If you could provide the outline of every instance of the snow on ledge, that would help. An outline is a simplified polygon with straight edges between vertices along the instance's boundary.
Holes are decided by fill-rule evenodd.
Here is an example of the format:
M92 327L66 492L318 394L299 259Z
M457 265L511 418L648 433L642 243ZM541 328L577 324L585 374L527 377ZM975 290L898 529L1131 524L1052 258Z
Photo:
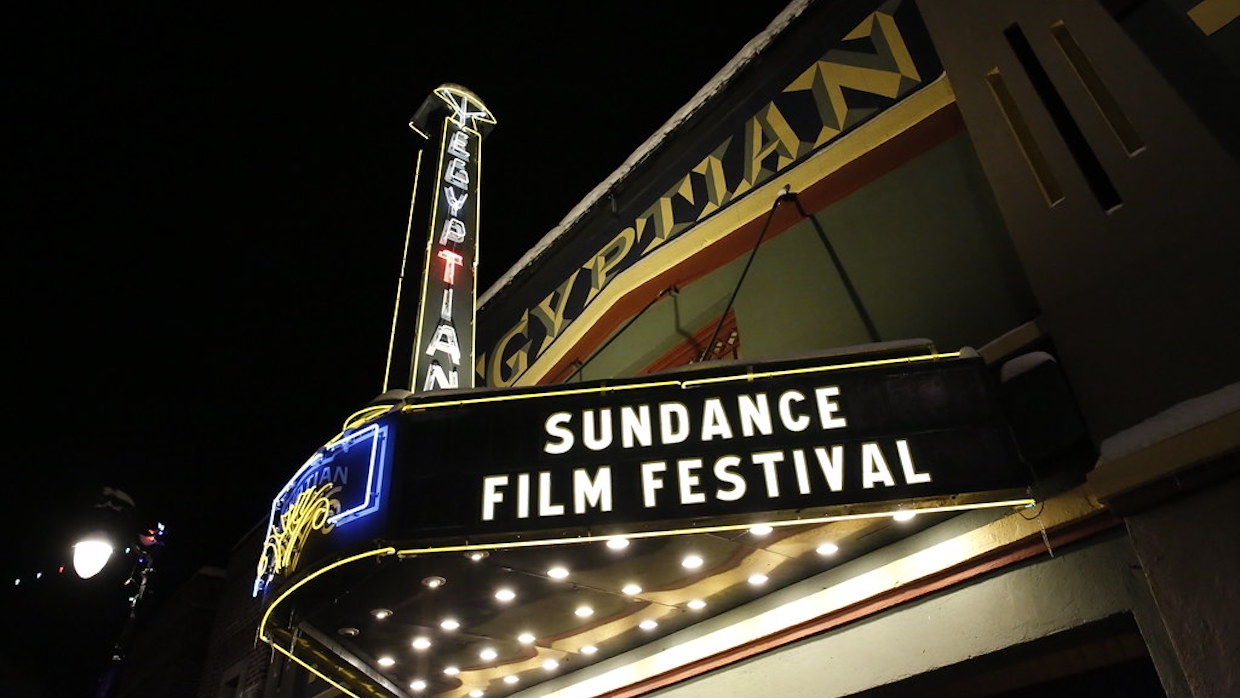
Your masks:
M512 283L519 272L532 265L540 258L592 208L625 179L686 122L720 94L734 81L743 68L764 52L767 48L810 4L811 0L793 0L768 26L763 32L749 42L687 103L622 163L619 168L597 186L552 229L479 297L476 305L481 309L502 289Z
M1193 428L1211 422L1231 413L1240 412L1240 383L1233 383L1216 391L1184 401L1129 428L1123 430L1104 440L1100 447L1099 464L1117 460L1154 444L1188 431Z

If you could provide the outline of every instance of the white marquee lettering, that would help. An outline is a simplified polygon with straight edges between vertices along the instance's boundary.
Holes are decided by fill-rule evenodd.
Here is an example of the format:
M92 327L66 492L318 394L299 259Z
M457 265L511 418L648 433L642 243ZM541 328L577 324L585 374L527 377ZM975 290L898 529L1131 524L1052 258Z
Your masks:
M555 516L563 515L565 511L565 505L551 502L551 473L547 471L538 472L538 513L540 517Z
M443 245L450 242L459 244L465 240L467 233L466 227L462 221L455 217L449 217L446 220L439 239L439 244Z
M566 453L574 446L574 436L572 431L563 426L571 421L572 415L567 412L557 412L549 416L543 425L548 436L557 440L553 442L549 440L544 443L544 452L554 455Z
M623 448L632 448L637 445L648 447L653 444L653 430L649 405L640 405L635 408L630 406L625 406L620 409L621 425L621 440Z
M601 466L592 480L584 469L573 470L574 514L585 514L588 508L593 508L603 512L612 512L612 489L611 470L609 466Z
M455 282L455 272L457 267L463 265L463 257L457 253L447 249L441 249L437 256L445 260L445 267L443 275L443 282L452 286Z
M843 445L833 445L829 456L826 448L818 447L814 449L822 474L832 492L840 492L843 487Z
M648 508L654 508L657 504L657 490L663 489L663 479L658 475L666 470L666 462L659 461L641 463L641 478L643 498L643 507Z
M805 400L805 396L797 390L790 390L783 393L778 400L778 409L781 422L788 431L800 432L808 428L811 422L810 417L804 414L794 415L792 411L792 401L801 402Z
M583 443L589 450L600 451L610 446L612 441L611 411L609 407L598 410L585 410L582 415Z
M916 472L908 445L906 439L900 439L896 441L896 445L900 460L904 477L907 484L918 484L931 482L931 475L927 473Z
M800 449L792 450L794 468L799 494L806 495L811 493L811 487L804 450Z
M629 478L640 492L640 505L646 509L741 501L753 485L761 489L767 500L844 492L848 466L848 485L868 490L932 482L931 472L919 471L908 439L894 438L888 441L846 442L716 456L712 461L681 454L666 460L633 461L639 468L604 465L485 476L482 480L482 521L493 521L506 515L517 519L583 516L638 504L623 501L630 489L613 480L617 477ZM542 453L561 457L577 450L594 452L682 444L697 436L702 443L791 433L845 428L849 422L841 412L838 386L820 386L811 394L790 388L773 398L761 392L724 397L699 396L687 402L675 401L556 411L544 417ZM439 326L426 354L459 357L455 331L449 323ZM442 358L431 363L427 388L456 387L456 369L449 372ZM789 472L780 473L785 462Z
M490 521L495 519L495 505L504 501L503 493L498 489L507 485L509 480L508 476L504 475L484 477L483 484L482 521Z
M701 459L682 459L677 461L678 481L681 505L706 503L706 494L695 490L700 482L700 478L694 471L701 469L703 463Z
M469 197L468 193L463 192L458 195L455 189L451 187L445 187L444 190L452 216L459 216L460 212Z
M833 429L846 427L847 423L844 417L833 417L832 415L839 411L839 404L829 398L839 396L840 392L838 386L827 386L815 389L815 394L819 410L821 422L823 429Z
M701 441L708 441L714 438L732 439L732 431L720 398L707 398L704 402L703 417L700 437Z
M762 466L768 498L778 498L780 494L776 465L784 460L784 454L779 451L769 451L751 454L751 458L754 464Z
M520 473L517 478L518 489L517 502L517 517L521 519L528 518L530 514L530 477L528 473Z
M874 442L862 443L862 459L863 463L862 486L866 489L872 489L876 484L880 483L887 487L895 486L895 481L878 444Z
M759 393L751 397L744 394L738 396L738 408L740 413L742 434L746 437L750 437L756 434L769 435L773 434L772 421L766 394Z
M442 365L437 361L432 361L428 368L425 381L424 380L423 390L432 390L444 388L455 388L459 387L459 376L456 367L446 372Z
M716 479L731 486L727 489L716 489L715 497L721 501L731 502L739 500L746 494L747 484L745 480L736 470L742 462L738 456L728 455L719 458L714 465L713 471Z
M441 320L450 321L452 320L454 290L451 287L444 290L442 298L440 316Z
M460 350L455 329L451 324L442 323L437 326L435 334L426 351L426 355L432 356L439 352L445 352L451 359L454 366L460 366Z
M467 164L466 161L458 157L454 157L449 163L444 174L444 179L454 185L462 189L468 189L469 181L469 176L466 168Z
M689 437L689 414L686 406L679 403L661 403L659 407L660 423L660 438L662 444L672 444L684 442Z
M453 155L468 160L471 154L467 151L468 143L468 133L458 130L453 133L447 147L448 152Z

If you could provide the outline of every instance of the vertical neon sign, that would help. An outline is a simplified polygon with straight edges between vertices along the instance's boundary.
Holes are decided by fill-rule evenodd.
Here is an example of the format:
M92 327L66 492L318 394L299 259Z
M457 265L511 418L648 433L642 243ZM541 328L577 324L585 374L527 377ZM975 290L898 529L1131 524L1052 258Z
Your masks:
M434 187L416 335L411 364L411 390L417 391L474 386L474 332L477 284L476 280L481 142L495 124L495 119L477 96L459 85L444 84L435 89L410 122L410 126L424 136L429 133L432 118L443 113L439 132L439 155Z

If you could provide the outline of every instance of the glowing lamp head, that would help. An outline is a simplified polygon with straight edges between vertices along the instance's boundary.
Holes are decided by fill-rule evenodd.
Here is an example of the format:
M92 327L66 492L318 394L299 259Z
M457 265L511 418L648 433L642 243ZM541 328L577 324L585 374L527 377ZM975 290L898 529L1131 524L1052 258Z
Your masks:
M107 563L113 551L112 545L106 541L99 538L91 538L76 543L73 547L73 566L79 577L83 579L88 579L99 573Z

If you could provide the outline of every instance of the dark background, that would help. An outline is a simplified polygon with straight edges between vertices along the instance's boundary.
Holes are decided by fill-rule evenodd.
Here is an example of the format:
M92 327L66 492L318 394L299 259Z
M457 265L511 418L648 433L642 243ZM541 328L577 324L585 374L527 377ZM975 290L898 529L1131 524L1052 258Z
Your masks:
M228 3L62 3L40 0L9 5L4 43L5 194L3 210L7 413L4 464L11 552L4 559L8 630L0 663L45 681L55 695L86 695L124 609L123 573L86 582L58 573L77 525L102 485L120 488L135 498L141 525L163 520L170 529L150 603L153 607L196 568L223 563L232 545L264 516L271 497L304 460L380 389L418 141L405 122L426 96L442 81L464 84L484 99L500 122L485 144L479 289L485 289L678 109L783 9L784 2L455 3L373 2L285 5L278 9Z

